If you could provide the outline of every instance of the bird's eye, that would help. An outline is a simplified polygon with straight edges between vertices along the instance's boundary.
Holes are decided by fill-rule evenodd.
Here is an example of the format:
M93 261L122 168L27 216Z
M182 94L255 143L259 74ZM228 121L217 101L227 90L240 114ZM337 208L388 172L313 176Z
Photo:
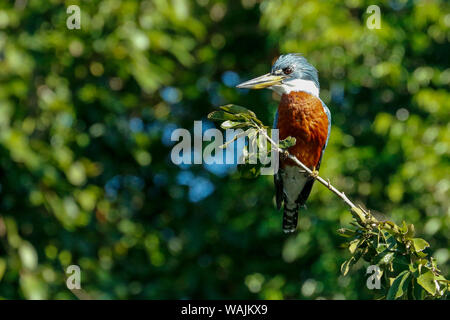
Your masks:
M292 73L293 72L293 68L291 67L285 67L287 68L283 68L282 70L285 75L288 75Z

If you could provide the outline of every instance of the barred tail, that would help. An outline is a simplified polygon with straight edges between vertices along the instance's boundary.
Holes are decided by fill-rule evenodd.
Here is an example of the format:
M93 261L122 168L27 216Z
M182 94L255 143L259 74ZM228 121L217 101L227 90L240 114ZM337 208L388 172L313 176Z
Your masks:
M283 210L283 232L286 233L292 233L296 231L298 220L298 214L299 206L298 204L292 209L287 208L285 203Z

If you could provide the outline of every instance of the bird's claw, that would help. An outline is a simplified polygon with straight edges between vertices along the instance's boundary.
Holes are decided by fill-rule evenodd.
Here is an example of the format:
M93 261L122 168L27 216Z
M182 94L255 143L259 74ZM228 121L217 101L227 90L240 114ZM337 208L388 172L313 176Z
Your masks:
M280 157L282 161L283 159L283 161L287 159L289 155L289 152L286 150L282 150L284 151L280 152Z
M315 180L319 175L319 171L316 170L314 166L311 173L311 178L312 176Z

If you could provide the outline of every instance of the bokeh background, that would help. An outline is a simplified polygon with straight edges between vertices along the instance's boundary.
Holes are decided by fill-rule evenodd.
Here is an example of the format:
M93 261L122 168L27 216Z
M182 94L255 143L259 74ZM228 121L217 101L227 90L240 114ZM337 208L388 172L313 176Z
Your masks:
M81 267L81 287L94 299L176 299L193 298L216 299L372 299L376 294L366 288L366 264L358 263L346 277L340 276L340 264L349 256L336 230L352 220L344 204L325 188L316 183L306 210L301 212L299 233L286 237L281 230L281 213L275 210L271 175L252 180L239 179L234 166L174 165L170 159L172 131L177 128L192 129L194 120L203 120L204 129L215 126L205 116L221 104L236 103L253 109L264 122L270 125L278 103L270 91L246 91L233 88L238 82L268 72L273 59L281 53L300 52L319 70L322 100L331 108L333 120L331 139L320 171L354 200L401 223L402 219L414 224L419 235L427 240L445 276L449 277L450 99L449 87L450 17L449 3L443 0L418 1L404 0L378 1L348 0L315 1L125 0L13 0L0 2L0 299L77 299L65 286L65 269L73 263ZM81 30L66 29L66 8L73 3L81 7ZM381 10L381 29L367 29L368 5L377 4Z

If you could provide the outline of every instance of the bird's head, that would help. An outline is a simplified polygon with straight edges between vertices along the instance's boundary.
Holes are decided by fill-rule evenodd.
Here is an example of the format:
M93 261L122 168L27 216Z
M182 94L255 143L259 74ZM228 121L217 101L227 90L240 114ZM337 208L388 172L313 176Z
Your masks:
M317 70L300 54L292 53L290 54L282 55L276 60L271 69L271 72L259 77L250 80L237 85L237 88L259 89L268 88L273 90L280 94L289 93L292 91L304 91L319 97L319 89L320 89Z

